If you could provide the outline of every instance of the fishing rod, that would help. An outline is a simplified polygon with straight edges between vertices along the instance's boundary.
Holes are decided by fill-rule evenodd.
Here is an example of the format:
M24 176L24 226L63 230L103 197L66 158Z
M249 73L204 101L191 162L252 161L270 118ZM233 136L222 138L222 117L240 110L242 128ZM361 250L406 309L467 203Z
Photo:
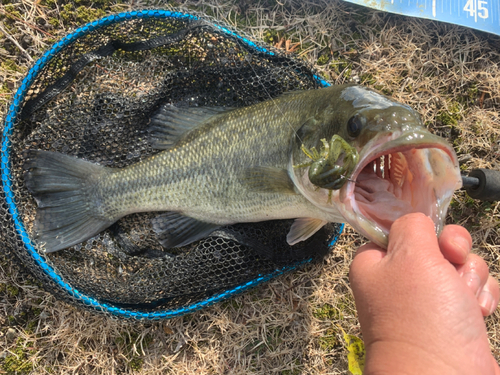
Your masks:
M496 201L500 200L500 171L487 169L475 169L470 172L468 176L462 176L463 187L466 191L468 195L472 198L484 201Z

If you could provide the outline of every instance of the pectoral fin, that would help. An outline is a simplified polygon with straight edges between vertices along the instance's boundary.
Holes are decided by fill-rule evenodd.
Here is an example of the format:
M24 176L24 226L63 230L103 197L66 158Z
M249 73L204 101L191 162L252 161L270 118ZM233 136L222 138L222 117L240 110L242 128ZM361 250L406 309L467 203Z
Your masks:
M294 245L299 242L303 241L307 239L313 235L328 222L318 219L310 218L297 218L292 225L290 230L287 236L287 243L290 245Z
M156 114L152 116L149 129L149 140L152 147L158 149L168 149L173 146L189 132L219 114L232 110L232 108L218 107L188 107L184 108L166 104L161 107Z
M245 183L250 189L265 192L277 192L287 194L299 194L296 190L293 182L285 169L263 166L259 166L250 168L245 171L244 180Z
M169 213L161 214L152 220L153 229L157 234L160 242L165 248L181 247L201 239L207 236L221 225L200 221L175 212L167 212Z

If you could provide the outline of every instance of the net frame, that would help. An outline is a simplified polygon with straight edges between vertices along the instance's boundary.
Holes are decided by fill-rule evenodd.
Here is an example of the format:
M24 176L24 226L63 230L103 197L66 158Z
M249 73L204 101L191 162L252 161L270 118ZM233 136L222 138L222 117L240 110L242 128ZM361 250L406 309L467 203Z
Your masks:
M26 97L33 83L54 57L77 40L106 26L138 19L172 19L193 22L202 22L226 37L234 39L256 53L296 61L292 57L280 55L280 53L258 43L228 27L220 25L212 20L200 15L159 9L152 10L137 10L111 15L89 23L77 29L57 42L35 62L20 85L14 96L5 118L2 134L1 163L2 187L1 214L8 218L11 228L2 234L3 239L17 244L22 253L11 249L6 249L4 256L14 255L41 281L43 286L59 298L79 306L125 318L153 320L180 316L203 308L236 295L285 273L295 270L322 257L325 253L283 263L272 272L258 273L255 277L236 286L172 308L160 303L160 308L128 304L117 304L89 294L74 287L35 247L20 215L15 196L12 180L17 177L12 173L11 137L18 123L45 105L51 98L46 99L35 105L31 113L26 113ZM325 246L328 250L334 245L343 229L343 223L329 226ZM311 69L302 63L310 72L318 87L325 87L330 85Z

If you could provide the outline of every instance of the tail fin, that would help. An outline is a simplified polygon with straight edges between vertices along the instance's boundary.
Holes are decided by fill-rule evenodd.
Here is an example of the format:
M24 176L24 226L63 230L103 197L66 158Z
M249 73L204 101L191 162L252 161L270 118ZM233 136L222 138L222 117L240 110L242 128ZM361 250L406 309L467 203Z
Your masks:
M100 176L106 172L106 168L80 159L54 152L28 150L25 154L24 175L26 187L35 199L38 205L34 228L34 238L39 246L43 248L45 252L52 252L66 248L82 242L98 233L112 224L114 222L99 215L99 208L95 198L91 198L91 187Z

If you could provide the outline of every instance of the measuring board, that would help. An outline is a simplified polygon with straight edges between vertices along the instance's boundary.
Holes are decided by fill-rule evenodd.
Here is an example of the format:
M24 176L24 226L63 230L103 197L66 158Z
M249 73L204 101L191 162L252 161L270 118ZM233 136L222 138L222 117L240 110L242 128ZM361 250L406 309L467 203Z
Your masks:
M500 36L500 0L344 0L352 3L380 10L403 15L441 21L468 27L495 34Z

